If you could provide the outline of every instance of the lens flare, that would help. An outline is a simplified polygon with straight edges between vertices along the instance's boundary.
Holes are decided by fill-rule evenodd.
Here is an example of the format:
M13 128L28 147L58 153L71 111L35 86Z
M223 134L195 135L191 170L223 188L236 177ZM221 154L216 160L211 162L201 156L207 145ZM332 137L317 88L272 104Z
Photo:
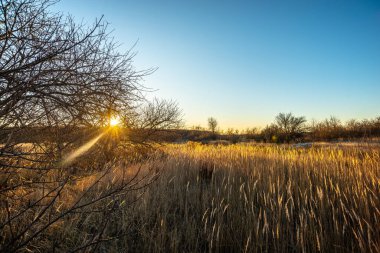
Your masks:
M116 126L120 124L120 118L118 117L112 117L111 119L110 117L109 125L112 127Z
M73 162L76 158L82 155L88 151L105 133L106 132L102 133L96 137L92 139L86 143L70 154L65 158L63 160L61 163L62 166L66 166Z

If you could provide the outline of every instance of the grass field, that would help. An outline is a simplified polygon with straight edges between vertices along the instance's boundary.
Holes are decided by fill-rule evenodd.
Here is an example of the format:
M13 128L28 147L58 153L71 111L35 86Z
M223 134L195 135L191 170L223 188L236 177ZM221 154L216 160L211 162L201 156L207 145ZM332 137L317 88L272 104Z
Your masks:
M161 164L163 171L157 182L150 187L133 209L128 209L123 219L136 226L135 236L125 243L125 247L143 251L164 251L261 252L380 252L380 161L378 149L363 150L349 147L344 149L332 146L321 148L297 149L286 146L264 145L248 145L242 144L222 146L192 144L167 146L163 149L169 156Z
M36 252L50 249L55 245L57 252L64 252L86 240L91 241L91 236L102 222L100 213L94 212L97 205L119 205L104 224L104 242L95 250L103 252L286 252L380 252L380 150L376 148L362 148L355 146L338 147L333 145L325 145L308 148L297 148L287 145L242 144L228 145L203 145L195 143L162 145L149 160L140 164L131 165L125 157L118 157L118 161L92 190L88 191L88 186L98 179L101 173L83 175L72 180L60 194L53 206L53 215L62 213L66 207L73 206L78 196L89 193L85 200L117 186L122 173L133 175L141 168L140 178L148 174L155 179L148 187L131 187L121 203L109 199L64 218L55 220L48 229L36 237L27 248ZM25 199L38 199L49 189L33 189L12 207L16 211L25 205ZM37 209L17 222L26 224L42 209ZM12 234L6 226L2 233L3 237ZM14 195L23 196L22 188ZM3 219L7 215L4 208L2 212Z

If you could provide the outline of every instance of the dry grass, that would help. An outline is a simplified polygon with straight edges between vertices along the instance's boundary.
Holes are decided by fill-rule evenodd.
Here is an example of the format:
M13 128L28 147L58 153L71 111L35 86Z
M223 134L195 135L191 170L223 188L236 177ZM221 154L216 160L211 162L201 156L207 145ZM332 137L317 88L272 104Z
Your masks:
M65 252L93 239L101 224L104 243L97 246L95 251L106 252L380 252L380 149L371 148L323 146L304 149L288 146L249 144L223 145L203 145L188 143L161 147L157 155L144 164L142 175L160 168L161 174L157 181L145 188L127 191L127 195L111 198L59 220L51 225L47 231L26 248L36 252L50 251ZM71 206L93 183L101 175L94 172L70 181L54 206L54 212L58 214ZM131 165L120 156L119 161L82 202L91 199L112 187L116 187L120 178L132 177L140 166ZM112 216L105 216L93 211L101 205L112 205L120 207L112 211ZM35 199L44 194L40 189L35 189L28 198ZM16 204L13 209L18 212ZM24 223L28 223L27 215ZM9 233L4 230L3 235Z
M158 182L151 186L140 202L131 210L126 210L123 220L128 224L134 224L135 228L134 236L125 241L124 247L141 252L194 251L239 252L380 252L380 167L379 150L363 151L355 148L343 150L335 147L303 149L297 149L284 146L260 145L247 145L243 144L224 146L188 144L186 145L170 145L164 148L169 155L165 164L165 168ZM206 170L213 171L206 174Z

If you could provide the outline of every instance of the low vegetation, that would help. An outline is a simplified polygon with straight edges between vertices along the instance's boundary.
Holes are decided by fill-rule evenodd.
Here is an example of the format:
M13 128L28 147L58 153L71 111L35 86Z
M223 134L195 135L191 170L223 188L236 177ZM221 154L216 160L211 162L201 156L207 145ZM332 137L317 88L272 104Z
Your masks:
M323 146L307 148L297 148L289 146L240 144L232 145L204 145L190 143L186 144L172 144L159 148L149 160L133 164L122 160L110 166L111 173L104 176L99 172L82 173L63 190L46 219L55 217L74 205L78 196L88 194L80 203L84 205L89 201L113 190L120 191L122 197L104 198L88 210L84 208L51 222L49 228L21 248L36 251L56 250L60 251L83 250L79 245L94 240L94 245L87 243L85 249L112 251L147 252L335 252L380 252L380 153L378 149L370 148ZM10 210L26 205L25 199L34 202L51 189L44 188L26 195L19 192L13 194L25 197L24 201L11 203ZM4 222L7 213L7 209L2 209L2 244L21 228ZM116 187L126 185L120 181L135 175L137 170L141 171L135 182L122 190ZM29 219L35 219L36 214L30 210L29 217L19 221L19 226L30 224ZM149 187L137 187L148 174L151 182ZM96 180L100 180L94 189L83 191ZM42 202L39 208L45 208ZM108 216L101 215L107 211ZM94 211L98 207L100 213Z
M260 145L246 145L242 144L223 146L188 144L186 145L170 145L164 149L168 156L163 166L164 170L156 183L149 188L141 201L123 217L130 222L137 224L137 230L132 244L125 244L126 248L133 246L142 251L206 252L369 252L380 252L380 163L379 150L369 150L365 151L355 148L345 148L327 147L304 149L299 149L286 146Z

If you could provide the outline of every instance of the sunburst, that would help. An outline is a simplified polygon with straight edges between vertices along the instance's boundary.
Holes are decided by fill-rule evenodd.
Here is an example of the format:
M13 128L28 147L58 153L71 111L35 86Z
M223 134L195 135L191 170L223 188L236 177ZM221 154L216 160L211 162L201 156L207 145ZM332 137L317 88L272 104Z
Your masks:
M120 118L118 117L111 117L109 121L109 125L112 127L118 126L120 123Z

